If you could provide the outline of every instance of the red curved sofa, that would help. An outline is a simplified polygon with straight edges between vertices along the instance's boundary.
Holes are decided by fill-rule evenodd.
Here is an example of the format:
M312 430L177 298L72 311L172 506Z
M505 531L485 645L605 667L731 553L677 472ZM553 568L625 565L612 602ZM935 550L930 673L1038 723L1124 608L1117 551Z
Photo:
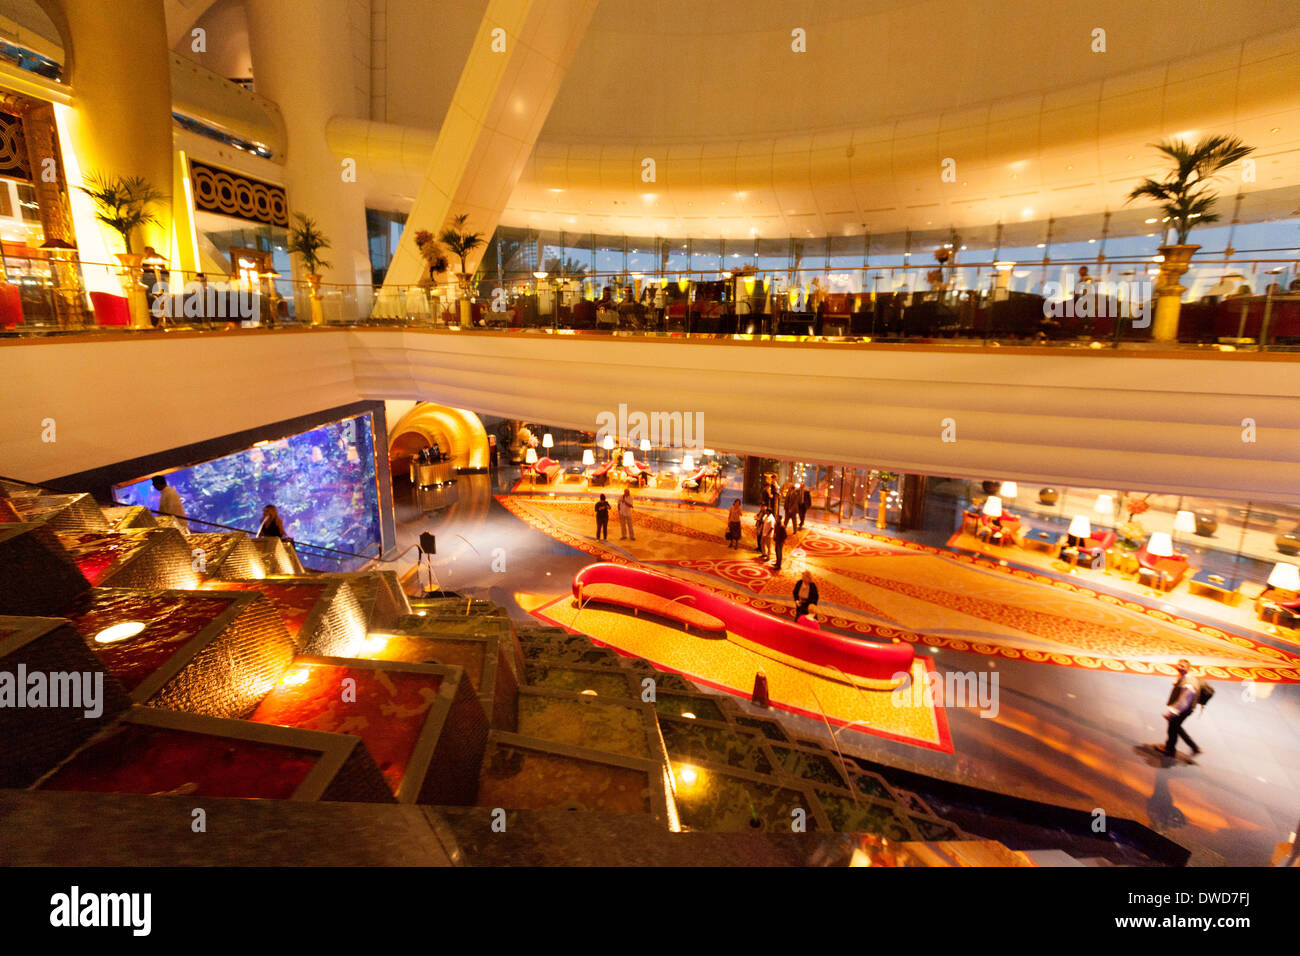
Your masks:
M536 479L543 483L551 483L558 474L563 470L563 466L556 460L548 457L538 460L532 467Z
M1171 591L1178 585L1189 569L1188 558L1180 553L1169 557L1160 557L1149 554L1145 543L1136 553L1136 557L1139 567L1157 572L1161 576L1162 588L1166 591Z
M732 639L762 655L829 678L875 689L893 688L902 682L895 675L909 673L914 656L912 645L897 641L885 644L857 640L778 618L732 601L699 586L640 568L601 562L583 568L573 577L573 595L582 607L584 603L584 589L593 585L613 585L646 595L644 607L651 612L665 600L679 600L723 622ZM625 597L614 603L630 606ZM592 596L588 600L604 603L601 598Z

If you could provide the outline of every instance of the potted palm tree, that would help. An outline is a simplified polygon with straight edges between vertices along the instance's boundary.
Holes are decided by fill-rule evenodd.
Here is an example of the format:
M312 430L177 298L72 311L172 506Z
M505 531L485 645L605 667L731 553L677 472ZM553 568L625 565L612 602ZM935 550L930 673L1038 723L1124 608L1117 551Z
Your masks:
M320 251L331 248L330 243L319 229L314 220L301 213L294 213L297 224L291 230L288 248L289 252L300 256L307 271L305 276L314 297L318 289L321 278L319 270L329 266L329 262L320 257Z
M469 215L461 214L451 219L451 225L444 229L438 240L459 260L461 268L457 276L462 294L467 296L470 290L471 275L467 274L466 257L475 250L484 245L486 241L481 233L469 232L466 227Z
M115 254L122 264L131 269L139 268L143 255L132 251L132 235L140 225L157 224L157 218L148 210L151 204L162 200L163 196L142 177L122 177L93 171L84 178L84 185L77 187L92 198L96 207L95 218L118 233L122 238L124 252Z
M1217 222L1221 217L1213 211L1218 197L1209 187L1212 180L1227 167L1249 155L1254 149L1234 137L1213 135L1191 144L1183 140L1167 140L1153 146L1171 161L1172 168L1163 180L1147 178L1131 191L1127 200L1152 199L1163 209L1168 227L1176 231L1177 243L1160 246L1161 268L1156 283L1156 315L1152 334L1156 340L1171 341L1176 339L1181 296L1185 289L1179 281L1188 269L1190 258L1201 246L1188 243L1189 232L1196 226Z

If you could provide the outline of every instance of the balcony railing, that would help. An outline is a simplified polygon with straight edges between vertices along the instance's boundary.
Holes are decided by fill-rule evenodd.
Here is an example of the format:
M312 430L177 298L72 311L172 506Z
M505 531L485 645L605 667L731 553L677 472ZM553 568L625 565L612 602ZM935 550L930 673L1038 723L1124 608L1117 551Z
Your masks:
M1195 260L1181 283L1188 289L1221 293L1182 302L1177 342L1153 342L1156 266L1147 260L1036 264L972 263L926 270L900 266L837 270L831 274L776 269L732 276L725 273L596 274L498 279L481 274L466 295L449 285L311 285L273 275L237 281L145 267L130 277L119 264L81 264L83 274L116 275L120 289L87 293L71 280L77 269L55 264L46 274L14 275L0 287L0 336L125 332L143 335L181 329L226 332L237 329L370 327L684 338L966 345L1039 345L1082 348L1172 348L1232 351L1300 351L1300 290L1298 260ZM1081 265L1097 271L1081 286L1074 277ZM1263 292L1251 294L1247 274Z

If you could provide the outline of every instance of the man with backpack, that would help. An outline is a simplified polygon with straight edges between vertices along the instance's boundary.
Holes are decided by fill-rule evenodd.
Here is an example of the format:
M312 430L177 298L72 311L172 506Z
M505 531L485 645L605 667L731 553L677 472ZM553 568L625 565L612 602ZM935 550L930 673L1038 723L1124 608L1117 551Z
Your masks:
M1162 752L1167 756L1174 757L1178 738L1182 738L1192 750L1193 755L1199 754L1201 750L1183 728L1183 722L1191 715L1197 704L1205 705L1213 694L1213 689L1207 684L1190 675L1190 663L1183 658L1177 662L1178 677L1171 691L1164 716L1168 723L1168 736L1165 747Z

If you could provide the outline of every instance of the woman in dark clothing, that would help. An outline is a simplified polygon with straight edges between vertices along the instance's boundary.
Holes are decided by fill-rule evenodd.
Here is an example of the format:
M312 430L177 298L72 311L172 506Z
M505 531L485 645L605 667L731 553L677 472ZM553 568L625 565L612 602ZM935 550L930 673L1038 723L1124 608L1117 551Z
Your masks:
M793 594L796 607L796 618L803 616L807 611L808 607L818 603L818 589L811 576L810 572L805 570L802 574L801 579L796 583Z
M283 538L287 536L275 505L267 505L264 509L262 522L257 533L257 537L272 537Z
M728 516L727 540L729 548L739 548L741 537L742 505L738 498L731 505Z

